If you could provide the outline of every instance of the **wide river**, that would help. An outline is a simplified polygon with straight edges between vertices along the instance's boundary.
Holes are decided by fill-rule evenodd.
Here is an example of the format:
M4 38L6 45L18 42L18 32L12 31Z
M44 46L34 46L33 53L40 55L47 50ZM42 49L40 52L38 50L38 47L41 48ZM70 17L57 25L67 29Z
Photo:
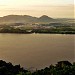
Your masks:
M0 34L0 61L1 59L6 61L8 62L12 62L14 64L19 64L24 67L29 69L36 68L38 69L43 68L50 65L51 64L56 64L56 62L63 60L67 60L71 62L75 61L74 60L74 52L75 50L74 45L75 39L74 41L75 35L65 35L57 34L59 35L53 34Z

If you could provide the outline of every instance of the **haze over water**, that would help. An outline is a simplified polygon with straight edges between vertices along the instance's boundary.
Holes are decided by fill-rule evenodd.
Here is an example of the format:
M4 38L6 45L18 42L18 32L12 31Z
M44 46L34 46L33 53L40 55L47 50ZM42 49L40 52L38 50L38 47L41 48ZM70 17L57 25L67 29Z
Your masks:
M75 35L63 35L59 34L61 35L47 34L0 34L0 59L4 60L8 62L10 61L11 62L14 64L22 64L20 65L26 68L34 67L35 68L43 68L50 65L62 60L67 60L73 62L75 60L74 57L74 50L75 52L74 44L75 40L73 39L75 39Z
M74 49L75 43L75 35L66 35L62 34L64 35L59 34L61 35L49 34L5 34L0 33L0 59L4 60L8 62L10 62L14 64L22 64L20 65L26 68L36 68L38 69L43 68L50 65L50 64L54 64L59 61L63 60L67 60L71 62L75 61L75 47ZM75 17L74 15L75 11L74 13L75 8L74 4L74 0L0 0L0 17L2 17L8 15L30 15L32 16L39 17L43 15L46 15L53 18L73 18Z

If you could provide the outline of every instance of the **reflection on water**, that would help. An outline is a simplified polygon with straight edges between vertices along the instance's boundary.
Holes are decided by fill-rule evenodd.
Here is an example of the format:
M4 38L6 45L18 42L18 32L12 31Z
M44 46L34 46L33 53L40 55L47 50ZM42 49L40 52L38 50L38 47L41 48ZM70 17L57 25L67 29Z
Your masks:
M74 61L74 35L58 35L50 34L52 35L48 34L0 34L0 59L4 60L8 62L10 61L11 62L14 64L21 64L21 66L23 66L27 68L32 67L38 68L42 68L50 65L51 64L58 62L56 61L65 60Z

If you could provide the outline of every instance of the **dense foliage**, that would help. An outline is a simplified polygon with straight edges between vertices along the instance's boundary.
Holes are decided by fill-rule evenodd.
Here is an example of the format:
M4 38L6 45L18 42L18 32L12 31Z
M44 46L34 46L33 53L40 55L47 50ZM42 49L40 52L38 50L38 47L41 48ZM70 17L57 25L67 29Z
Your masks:
M6 61L0 60L0 75L16 75L20 73L18 72L24 72L25 73L29 71L25 70L24 69L19 66L21 65L17 65L13 66L12 63L9 62L9 63L4 62Z
M31 72L24 69L19 66L21 65L17 65L13 66L12 63L9 62L9 63L4 62L6 61L0 60L0 75L75 75L75 63L71 64L70 62L66 61L62 61L58 62L55 66L51 65L50 66L40 70L36 70L35 72L31 73Z

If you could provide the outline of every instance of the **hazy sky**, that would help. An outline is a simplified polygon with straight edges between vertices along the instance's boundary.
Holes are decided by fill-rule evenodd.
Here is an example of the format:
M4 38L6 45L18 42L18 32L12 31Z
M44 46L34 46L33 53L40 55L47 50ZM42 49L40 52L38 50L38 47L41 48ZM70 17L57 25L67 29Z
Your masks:
M10 15L11 14L24 15L39 16L43 15L47 15L53 17L64 17L73 18L74 16L74 0L0 0L0 16Z

